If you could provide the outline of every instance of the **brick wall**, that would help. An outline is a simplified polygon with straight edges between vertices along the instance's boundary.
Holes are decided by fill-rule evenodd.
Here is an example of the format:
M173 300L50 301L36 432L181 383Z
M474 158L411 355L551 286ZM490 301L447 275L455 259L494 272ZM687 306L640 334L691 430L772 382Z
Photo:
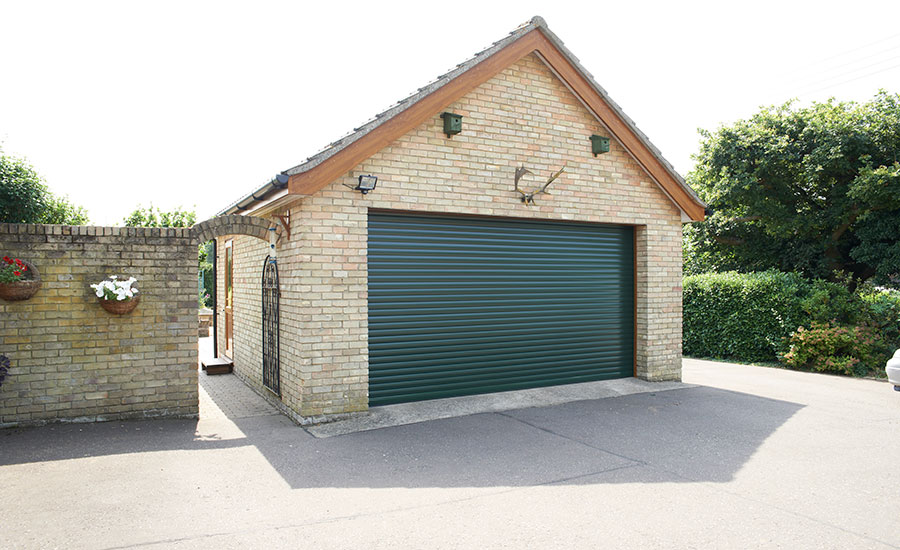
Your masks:
M680 379L681 339L681 212L614 139L609 153L593 157L589 139L590 134L610 135L538 58L531 54L445 109L463 115L463 132L450 138L443 134L439 114L357 166L354 170L291 208L292 236L280 240L282 379L285 405L306 419L363 411L368 407L367 282L366 247L368 212L370 208L635 225L637 245L637 375L648 380ZM236 325L245 323L252 328L236 331L236 368L259 369L260 337L257 313L263 250L243 244L248 238L234 241L249 254L238 258L238 271L249 270L246 313L236 313ZM537 175L522 180L526 190L535 187L565 163L567 172L552 186L553 195L539 197L537 207L524 207L513 190L514 167L524 165ZM378 189L366 196L346 188L360 174L379 175Z
M0 388L0 426L27 425L66 420L104 420L153 416L196 416L198 412L197 364L197 248L190 229L132 228L0 224L0 253L35 263L43 280L42 288L30 300L13 302L0 301L0 351L12 361L11 375ZM136 309L127 315L111 315L101 308L89 285L115 274L122 277L136 276L141 299Z
M301 370L310 363L309 349L318 349L322 344L315 335L301 335L301 320L314 317L321 322L323 313L310 313L309 302L299 290L298 279L304 269L310 269L309 262L297 263L303 259L295 254L283 257L285 247L291 245L284 236L279 242L278 265L281 295L280 300L280 345L281 397L277 398L262 385L261 280L264 260L269 253L268 244L260 239L242 235L227 235L217 238L217 286L219 290L217 338L220 355L225 348L224 290L225 286L225 247L228 240L232 241L235 261L234 274L234 373L248 385L285 413L301 423L307 423L325 420L317 415L300 416L303 394L311 391L314 385L302 383ZM331 318L326 322L340 324L340 319Z

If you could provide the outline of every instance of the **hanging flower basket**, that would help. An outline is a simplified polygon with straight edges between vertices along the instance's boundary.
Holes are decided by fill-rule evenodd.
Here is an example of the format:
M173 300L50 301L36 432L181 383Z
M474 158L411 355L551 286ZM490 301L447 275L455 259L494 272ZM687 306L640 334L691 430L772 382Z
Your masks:
M112 275L110 278L99 283L90 285L94 291L102 308L108 312L114 314L121 315L129 313L134 310L138 303L140 298L137 294L139 290L132 286L137 281L134 277L124 280L118 280L118 276Z
M3 271L3 278L8 280L0 282L0 298L7 301L17 301L29 299L39 290L42 284L40 274L32 263L18 259L12 259L7 256L3 258L3 263L0 263L0 271Z
M119 301L120 300L109 300L98 297L98 301L103 309L112 314L121 315L127 314L134 310L140 301L140 297L135 297L131 299Z

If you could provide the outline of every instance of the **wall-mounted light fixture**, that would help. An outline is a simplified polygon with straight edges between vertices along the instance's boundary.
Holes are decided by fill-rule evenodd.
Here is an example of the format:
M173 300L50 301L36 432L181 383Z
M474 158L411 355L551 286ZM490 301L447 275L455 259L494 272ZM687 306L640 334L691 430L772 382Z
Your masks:
M461 133L462 127L462 116L454 113L445 112L440 115L443 120L443 129L445 134L449 137L453 135Z
M591 135L590 139L592 143L592 152L595 157L599 154L606 153L610 151L610 138L598 135Z
M376 188L378 179L376 176L368 175L360 175L358 178L358 182L355 187L348 184L343 185L351 189L360 191L364 195Z

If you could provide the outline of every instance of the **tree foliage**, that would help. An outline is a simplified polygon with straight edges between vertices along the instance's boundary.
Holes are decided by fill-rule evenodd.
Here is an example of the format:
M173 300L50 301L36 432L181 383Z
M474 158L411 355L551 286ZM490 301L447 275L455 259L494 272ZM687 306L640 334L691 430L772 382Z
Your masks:
M804 108L794 108L791 103L761 110L757 115L703 136L695 170L689 176L689 182L713 210L705 222L685 228L685 266L688 273L731 270L756 271L772 268L803 273L806 277L834 278L836 272L844 272L858 279L888 283L900 274L900 118L900 95L881 92L865 103L827 101Z
M199 295L201 307L210 307L213 305L214 283L215 276L213 268L212 260L215 254L215 249L213 245L213 240L199 245L198 254L200 277L200 286Z
M193 226L196 220L196 212L193 210L184 210L180 206L169 212L163 211L151 205L145 209L140 205L123 220L124 225L128 227L189 227Z
M0 222L15 223L31 223L81 225L88 223L88 216L85 208L72 204L67 198L55 196L47 187L42 178L26 160L4 155L0 150Z

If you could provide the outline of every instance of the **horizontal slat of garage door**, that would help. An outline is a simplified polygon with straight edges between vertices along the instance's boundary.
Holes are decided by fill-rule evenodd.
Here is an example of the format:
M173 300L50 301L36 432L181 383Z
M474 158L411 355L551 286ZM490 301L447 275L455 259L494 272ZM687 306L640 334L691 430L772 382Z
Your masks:
M370 406L394 403L633 376L633 231L630 227L471 218L458 218L370 213L369 218L368 253L369 287L369 360Z

